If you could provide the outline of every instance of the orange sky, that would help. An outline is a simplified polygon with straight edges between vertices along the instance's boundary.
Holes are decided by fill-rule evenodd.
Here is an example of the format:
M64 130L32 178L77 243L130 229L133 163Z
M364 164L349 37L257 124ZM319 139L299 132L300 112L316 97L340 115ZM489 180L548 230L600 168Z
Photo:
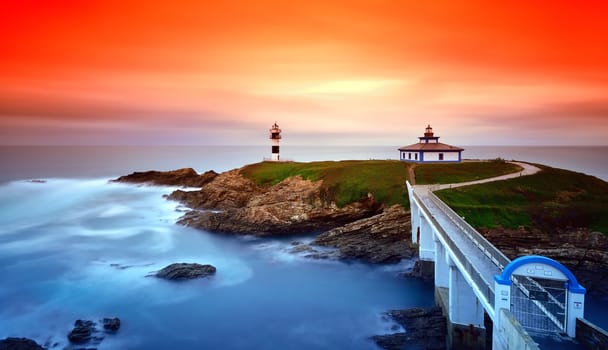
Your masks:
M0 144L267 144L267 130L276 119L284 131L284 144L369 144L401 146L415 142L429 122L446 143L459 145L496 144L608 144L608 4L604 1L457 1L390 1L172 1L168 2L111 0L90 1L4 0L0 3Z

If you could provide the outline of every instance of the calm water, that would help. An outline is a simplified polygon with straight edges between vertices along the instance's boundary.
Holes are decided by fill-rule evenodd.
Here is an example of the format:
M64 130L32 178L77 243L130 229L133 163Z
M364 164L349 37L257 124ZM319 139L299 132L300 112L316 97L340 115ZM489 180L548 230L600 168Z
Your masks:
M419 281L401 279L396 275L412 263L383 267L307 259L287 253L291 239L264 240L216 235L175 225L175 221L181 214L175 204L161 198L172 189L107 183L107 179L135 171L192 167L199 171L211 170L223 171L262 160L270 147L0 147L0 336L26 336L43 342L66 344L66 336L75 318L95 319L118 315L123 321L121 332L101 342L100 349L197 349L204 348L241 349L245 348L286 349L374 349L368 336L390 332L391 325L382 319L380 314L388 309L431 305L433 300L432 286ZM465 158L501 158L533 161L608 178L606 156L608 147L561 149L568 157L555 156L550 148L467 147ZM352 159L395 159L398 155L394 147L282 147L283 157L301 161ZM172 262L212 263L219 270L213 279L172 283L145 276ZM588 318L608 329L608 301L590 298L586 306ZM47 183L31 183L23 179L46 179Z

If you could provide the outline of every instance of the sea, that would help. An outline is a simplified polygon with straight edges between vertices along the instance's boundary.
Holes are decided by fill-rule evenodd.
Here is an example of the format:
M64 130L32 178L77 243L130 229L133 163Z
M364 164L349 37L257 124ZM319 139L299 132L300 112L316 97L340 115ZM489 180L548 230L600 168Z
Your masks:
M289 252L293 241L310 242L315 235L277 238L261 238L215 234L174 224L186 209L162 197L175 188L111 183L110 179L136 171L163 170L191 167L200 172L211 170L221 172L260 161L269 156L271 146L1 146L0 154L0 337L27 337L53 348L70 348L66 336L77 319L98 321L106 317L119 317L122 322L118 333L104 337L96 349L377 349L370 336L400 331L399 327L384 315L387 310L431 306L433 302L433 284L399 276L414 264L408 259L396 265L377 265L329 260L316 260ZM477 159L503 158L535 162L588 174L608 182L608 147L562 147L465 146L464 158ZM396 146L281 146L282 158L298 161L361 159L398 159ZM210 263L217 267L217 274L211 278L175 283L151 277L154 272L173 262ZM587 296L586 318L608 329L608 299L598 296Z

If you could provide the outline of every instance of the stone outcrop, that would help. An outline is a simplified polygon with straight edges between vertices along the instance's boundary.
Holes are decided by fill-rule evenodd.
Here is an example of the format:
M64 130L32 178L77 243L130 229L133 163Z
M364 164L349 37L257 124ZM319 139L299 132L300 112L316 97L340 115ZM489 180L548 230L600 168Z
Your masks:
M31 339L23 338L14 338L11 337L0 340L0 350L44 350L44 348Z
M411 258L417 254L417 247L411 244L410 217L401 205L395 205L386 209L381 213L371 217L358 220L322 233L315 238L311 244L316 245L334 247L338 249L337 257L341 259L356 259L372 263L396 263L405 258ZM293 250L304 250L299 245Z
M102 321L104 330L108 331L115 332L120 328L121 322L119 318L115 317L113 318L104 318Z
M508 229L498 228L496 229L481 229L482 234L508 257L514 259L523 255L543 255L558 261L570 269L581 284L586 288L589 293L608 295L608 279L604 278L608 273L608 236L597 232L592 232L587 229L559 229L552 233L547 233L537 229L524 228L516 229Z
M383 335L379 335L372 337L378 346L384 349L392 350L409 349L417 349L442 350L447 348L446 338L447 326L446 318L443 316L441 308L437 307L433 307L429 309L417 308L390 311L386 314L404 328L405 332Z
M261 188L239 174L238 169L222 174L198 191L175 191L168 198L177 200L192 208L199 209L191 211L179 220L180 224L210 231L238 234L251 234L260 236L289 234L327 230L350 222L376 214L382 210L382 205L369 196L340 208L322 198L321 181L313 182L297 176L288 178L272 187Z
M167 266L156 273L155 276L161 278L171 280L184 280L189 279L202 278L210 276L216 274L216 269L214 266L206 264L205 265L194 263L175 263Z
M92 340L92 332L96 331L95 323L93 321L85 320L77 320L74 325L74 328L70 332L67 337L71 343L80 344L86 343Z
M187 187L201 187L213 180L218 174L212 170L199 175L193 168L183 168L176 170L163 172L157 171L135 172L131 174L120 177L112 181L116 182L133 183L144 183L156 185L176 186Z
M254 182L240 175L239 170L233 170L218 175L206 184L201 190L195 191L188 191L178 190L169 195L168 199L175 200L193 209L224 210L244 207L249 202L251 198L264 192L261 188L257 186Z
M67 336L70 343L85 346L88 348L95 348L104 340L104 334L115 334L120 327L121 322L119 318L115 317L113 318L104 318L101 322L103 326L104 333L97 328L98 323L90 320L76 320L73 328ZM81 348L85 350L85 347Z

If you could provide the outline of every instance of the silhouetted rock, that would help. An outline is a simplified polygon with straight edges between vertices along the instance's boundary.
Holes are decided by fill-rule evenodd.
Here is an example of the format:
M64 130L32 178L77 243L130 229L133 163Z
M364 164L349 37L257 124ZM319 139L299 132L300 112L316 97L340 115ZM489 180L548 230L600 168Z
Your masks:
M176 280L191 279L207 277L216 273L216 268L211 265L203 265L195 263L175 263L165 267L157 272L155 276L161 278L172 280Z
M187 187L201 187L213 180L218 174L213 171L208 171L200 175L193 168L185 168L176 170L163 172L157 171L135 172L126 176L122 176L112 181L115 182L138 183L146 183L156 185L178 186Z
M0 340L0 350L44 350L44 348L31 339L23 338L14 338L11 337Z

